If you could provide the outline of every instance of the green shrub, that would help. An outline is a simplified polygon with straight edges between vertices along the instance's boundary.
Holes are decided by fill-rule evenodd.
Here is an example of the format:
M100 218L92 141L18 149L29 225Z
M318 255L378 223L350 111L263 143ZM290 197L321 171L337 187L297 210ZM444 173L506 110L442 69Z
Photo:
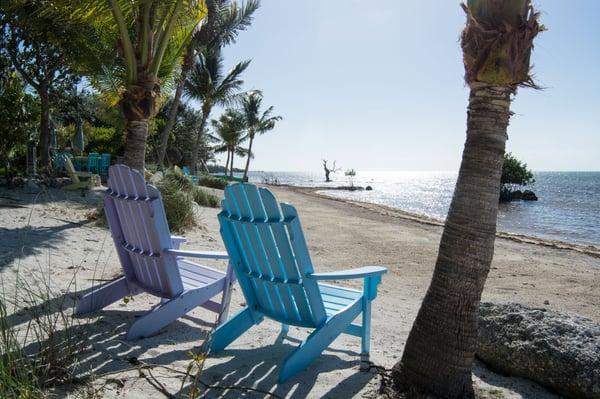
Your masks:
M182 180L174 174L167 172L158 185L160 191L162 196L167 219L170 229L174 232L180 232L197 224L193 209L193 196L190 194L193 189L193 185L188 185L187 179Z
M163 179L158 184L158 188L161 192L163 200L168 223L171 230L175 232L180 232L186 229L197 225L193 209L193 201L202 206L218 208L220 204L220 199L216 196L195 185L190 179L178 173L171 169L165 172Z
M222 190L226 188L228 184L226 180L216 177L208 175L204 175L199 177L199 180L198 185Z
M193 197L195 202L202 206L216 208L220 207L220 201L218 197L212 194L207 192L199 187L195 187L193 193Z
M123 141L123 132L112 127L108 127L92 126L89 141L86 146L87 151L92 152L105 153L109 153L114 155L122 153Z

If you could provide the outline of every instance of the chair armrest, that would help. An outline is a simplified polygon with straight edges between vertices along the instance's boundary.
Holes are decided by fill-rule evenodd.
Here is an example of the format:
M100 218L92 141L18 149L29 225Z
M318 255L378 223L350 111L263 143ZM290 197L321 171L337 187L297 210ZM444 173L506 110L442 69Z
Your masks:
M172 245L174 248L175 249L179 249L180 245L186 242L187 240L186 238L181 236L171 235L170 240L171 238Z
M340 271L320 273L312 273L307 275L307 277L316 280L342 280L364 278L370 277L379 276L387 272L387 268L378 266L368 266L355 269L351 269Z
M176 256L198 258L213 259L217 260L220 259L224 259L226 260L230 258L227 252L219 251L196 251L173 249L168 249L164 251Z

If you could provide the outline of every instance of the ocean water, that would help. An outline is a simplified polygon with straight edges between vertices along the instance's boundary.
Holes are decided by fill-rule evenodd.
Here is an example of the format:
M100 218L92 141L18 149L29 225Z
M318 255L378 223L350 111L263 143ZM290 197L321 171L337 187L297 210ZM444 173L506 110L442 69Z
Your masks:
M498 220L498 230L500 231L562 241L584 245L592 245L600 247L600 172L535 172L535 185L529 187L538 195L539 201L516 201L500 205ZM455 172L407 172L400 171L364 172L357 171L353 184L363 186L372 185L373 191L359 191L323 190L319 193L334 197L361 201L389 206L401 210L442 220L445 219L452 196L457 175ZM264 178L275 179L282 184L314 187L348 185L350 180L341 173L331 175L333 182L324 184L324 173L288 172L252 172L249 177L252 182L262 182Z

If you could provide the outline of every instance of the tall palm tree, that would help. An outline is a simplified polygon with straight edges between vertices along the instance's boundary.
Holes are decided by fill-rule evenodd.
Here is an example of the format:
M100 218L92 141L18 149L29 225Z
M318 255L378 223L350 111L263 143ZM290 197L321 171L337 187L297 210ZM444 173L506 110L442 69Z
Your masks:
M533 10L529 0L469 0L463 7L468 18L461 39L464 58L465 78L470 90L467 118L467 136L456 186L444 228L432 280L407 340L402 359L395 367L393 372L395 387L399 390L415 390L445 398L471 398L473 394L471 369L476 345L480 299L493 257L501 172L510 115L511 97L519 86L535 87L530 74L530 56L535 36L544 29L538 22L538 14Z
M197 170L198 154L202 136L205 132L206 124L212 109L216 105L227 106L238 101L241 96L240 89L243 83L240 77L250 64L249 60L238 63L227 73L223 73L223 58L219 48L215 48L200 55L187 80L185 87L187 96L200 101L201 105L202 116L193 150L191 166L195 172Z
M252 152L253 142L256 134L261 135L274 128L276 122L283 118L280 116L271 116L274 108L272 105L261 114L260 109L262 101L262 94L258 91L251 91L244 96L241 102L241 106L245 121L249 142L248 149L249 155L247 158L243 176L243 181L247 181L248 177L247 178Z
M57 0L52 2L45 2L40 12L78 23L84 22L96 33L98 40L88 44L82 52L90 54L83 71L90 75L93 84L102 87L112 86L119 95L119 102L126 121L126 134L124 152L124 164L142 171L145 165L145 154L149 120L154 116L157 98L160 94L161 84L169 79L176 66L180 65L182 57L191 36L207 13L207 8L204 0Z
M227 159L225 167L225 175L229 172L229 176L233 177L234 162L234 158L236 154L240 156L250 156L249 151L240 145L248 137L244 135L245 125L244 115L240 112L230 108L223 113L218 120L212 120L212 124L214 129L222 143L215 148L215 152L227 152Z
M196 53L215 47L221 47L228 44L235 43L238 34L249 27L252 21L254 12L259 8L260 4L259 0L249 0L240 6L237 2L231 2L227 0L206 0L208 12L206 21L194 34L188 45L175 91L165 126L161 129L158 153L158 163L163 165L166 150L170 133L175 124L186 79L193 65Z

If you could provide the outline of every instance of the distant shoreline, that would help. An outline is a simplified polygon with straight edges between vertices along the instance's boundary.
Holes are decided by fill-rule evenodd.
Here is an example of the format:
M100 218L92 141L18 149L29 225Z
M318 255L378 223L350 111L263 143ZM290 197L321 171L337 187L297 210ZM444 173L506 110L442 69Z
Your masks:
M343 203L351 206L355 206L386 216L413 221L418 223L442 227L444 225L443 221L423 215L413 213L389 206L362 201L352 200L324 195L316 191L323 190L334 190L335 188L326 186L318 187L298 186L287 184L274 185L266 184L265 185L274 187L287 189L305 195ZM559 240L548 239L520 234L498 231L496 234L497 237L521 243L531 244L559 249L566 249L571 250L598 258L600 258L600 247L592 245L587 245L577 244Z

